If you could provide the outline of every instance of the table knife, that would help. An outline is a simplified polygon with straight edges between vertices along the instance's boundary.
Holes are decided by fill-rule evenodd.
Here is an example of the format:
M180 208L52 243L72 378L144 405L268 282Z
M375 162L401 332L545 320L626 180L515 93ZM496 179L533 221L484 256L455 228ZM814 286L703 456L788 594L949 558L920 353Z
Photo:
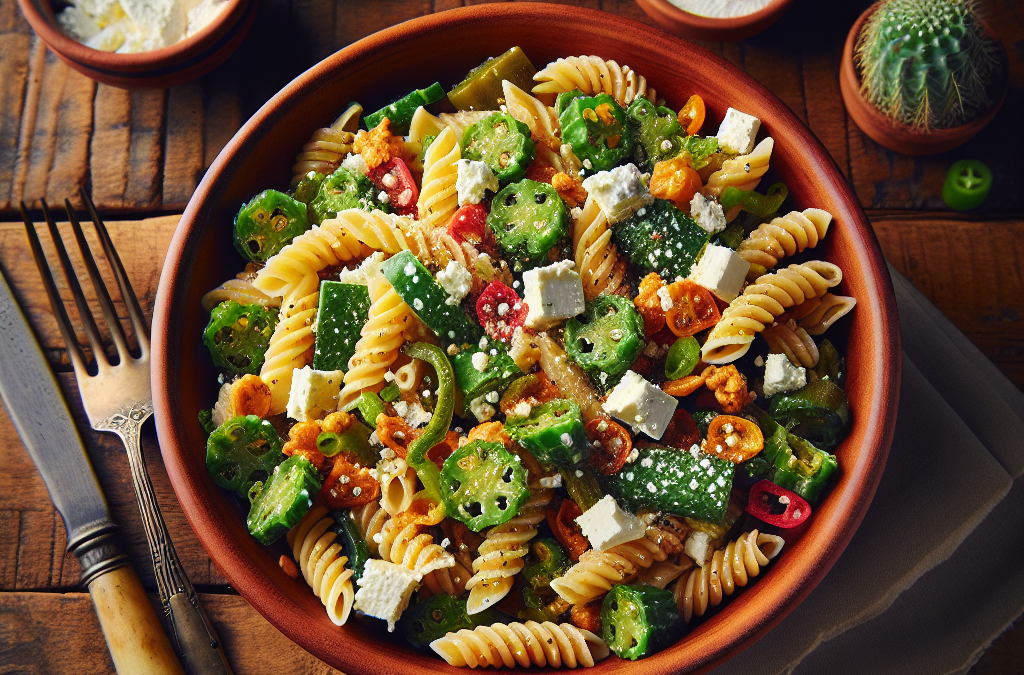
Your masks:
M185 675L152 605L126 555L120 551L116 541L117 525L112 521L107 504L59 386L26 319L17 304L4 276L0 272L0 395L17 431L42 477L54 505L63 519L67 533L67 547L81 562L83 582L89 590L118 675Z

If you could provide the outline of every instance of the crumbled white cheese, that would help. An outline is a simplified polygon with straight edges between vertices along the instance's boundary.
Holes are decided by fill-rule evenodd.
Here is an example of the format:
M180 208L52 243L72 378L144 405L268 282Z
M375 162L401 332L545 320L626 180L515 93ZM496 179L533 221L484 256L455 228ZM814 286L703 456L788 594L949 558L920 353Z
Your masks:
M642 174L634 164L627 164L608 171L599 172L585 179L582 183L583 187L598 204L610 223L614 223L629 217L647 204L652 203L654 199L642 181Z
M714 551L710 534L699 530L693 530L684 543L684 551L698 566L702 566L706 564Z
M340 166L350 171L364 175L365 175L369 172L369 168L363 156L357 153L352 153L345 157Z
M73 0L57 17L58 23L67 34L91 48L122 53L135 53L167 47L201 30L218 16L228 6L226 0L134 0Z
M676 399L651 383L632 370L628 370L622 379L608 395L602 407L606 412L628 424L636 431L640 431L656 439L661 438L669 424L677 406Z
M367 285L369 277L373 275L377 270L386 257L383 252L377 251L372 254L362 261L358 267L354 269L342 269L338 276L338 281L342 283L361 285Z
M724 153L741 155L750 153L754 146L756 136L760 126L760 120L753 116L729 107L717 133L719 147Z
M541 477L538 481L539 488L548 489L563 487L563 478L561 473L556 473L550 477Z
M611 495L607 495L574 520L596 551L604 551L618 545L644 537L646 528L641 520L632 514L622 509Z
M286 412L289 417L301 422L321 417L324 413L331 412L337 408L339 391L343 383L344 371L320 371L307 367L293 369L292 382Z
M807 385L806 368L794 366L785 354L769 354L766 362L763 392L767 398L776 394L795 390Z
M529 270L523 274L524 300L528 308L525 326L535 329L545 329L585 311L585 301L581 277L573 270L575 263L570 260L564 260L545 267Z
M671 294L667 286L662 286L657 290L657 295L661 303L661 307L664 312L667 312L674 307L674 302L671 296Z
M487 403L483 395L472 400L469 406L470 410L479 422L485 422L489 420L495 415L496 411L494 407L488 403Z
M690 201L690 215L700 227L709 233L713 234L724 229L727 224L726 217L722 206L715 199L707 199L698 191Z
M532 412L532 407L527 401L519 401L512 410L513 416L524 418L529 417Z
M460 207L469 204L479 204L485 197L485 191L490 190L496 193L499 189L499 182L487 164L482 161L460 159L457 163L457 172L456 188L458 195L458 203Z
M730 248L709 243L705 248L703 254L690 275L690 280L706 288L724 302L730 302L738 296L742 289L750 264Z
M764 358L760 356L757 356L754 361L754 365L758 367L763 367L765 363Z
M485 371L489 363L490 357L484 352L474 352L471 357L471 361L474 368L481 373Z
M470 292L473 276L466 268L453 260L448 262L447 266L436 275L436 279L439 285L450 295L445 301L447 305L457 305Z
M368 616L384 620L388 623L388 632L393 632L397 621L408 605L412 595L419 584L420 576L414 572L397 564L371 558L365 562L362 575L357 581L358 589L354 598L354 608Z

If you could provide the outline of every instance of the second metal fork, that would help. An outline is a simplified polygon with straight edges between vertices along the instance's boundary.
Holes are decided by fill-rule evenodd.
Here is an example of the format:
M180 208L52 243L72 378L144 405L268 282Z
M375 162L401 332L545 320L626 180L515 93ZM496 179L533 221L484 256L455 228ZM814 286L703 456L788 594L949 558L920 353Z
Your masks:
M142 425L153 413L150 379L150 349L148 328L139 303L107 231L85 191L79 191L95 227L100 244L116 279L138 346L138 356L133 354L80 223L69 200L64 200L67 214L102 313L110 331L118 357L117 364L108 359L95 322L55 222L44 200L42 208L59 262L74 299L92 355L92 363L88 362L78 341L50 270L34 225L22 202L21 210L31 248L76 376L81 398L91 425L95 430L113 433L120 437L126 449L133 482L151 554L158 591L171 622L183 665L190 675L229 675L231 671L215 632L199 607L197 595L182 568L162 517L141 449L140 436Z

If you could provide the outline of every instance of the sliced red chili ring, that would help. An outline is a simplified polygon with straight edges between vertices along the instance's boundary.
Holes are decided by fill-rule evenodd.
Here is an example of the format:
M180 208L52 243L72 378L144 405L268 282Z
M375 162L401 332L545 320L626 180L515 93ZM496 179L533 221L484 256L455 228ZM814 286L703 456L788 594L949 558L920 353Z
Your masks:
M498 281L492 281L477 299L476 309L479 322L487 334L493 338L506 342L510 341L516 328L524 325L528 311L528 307L513 289Z
M580 555L589 548L589 540L582 534L581 527L574 521L582 514L582 510L574 501L566 499L562 503L557 513L550 509L546 510L546 519L556 538L568 550L572 560L577 561Z
M793 492L778 486L768 480L762 480L751 487L746 511L756 518L776 527L787 529L796 527L803 523L811 515L811 508L807 501Z
M593 444L590 460L591 465L595 470L604 475L613 475L623 468L632 450L632 440L628 431L618 423L604 417L598 417L587 423L585 428L588 436Z
M406 163L398 156L393 158L370 171L368 176L377 189L384 191L388 197L388 202L393 210L400 215L416 215L419 190Z
M448 233L460 244L466 242L478 247L484 240L486 230L487 208L481 204L467 204L458 209L454 214L448 224Z

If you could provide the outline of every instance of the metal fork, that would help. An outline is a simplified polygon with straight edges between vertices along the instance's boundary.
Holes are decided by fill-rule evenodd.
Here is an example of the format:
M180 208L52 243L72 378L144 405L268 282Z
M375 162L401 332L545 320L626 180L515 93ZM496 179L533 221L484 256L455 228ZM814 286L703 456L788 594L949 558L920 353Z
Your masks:
M171 623L183 665L190 675L229 675L231 670L214 630L199 606L196 593L183 570L162 517L141 449L140 436L142 425L153 413L150 379L150 354L149 331L139 303L105 227L84 189L79 191L94 224L101 246L115 277L127 310L138 346L139 356L131 354L126 336L72 205L66 198L65 206L84 264L115 345L119 362L113 364L106 355L95 320L90 310L60 234L46 202L42 201L42 209L63 273L73 296L92 355L92 363L87 362L58 291L35 228L22 201L21 210L31 248L75 372L82 401L92 428L118 435L126 449L134 486L151 554L158 591Z

